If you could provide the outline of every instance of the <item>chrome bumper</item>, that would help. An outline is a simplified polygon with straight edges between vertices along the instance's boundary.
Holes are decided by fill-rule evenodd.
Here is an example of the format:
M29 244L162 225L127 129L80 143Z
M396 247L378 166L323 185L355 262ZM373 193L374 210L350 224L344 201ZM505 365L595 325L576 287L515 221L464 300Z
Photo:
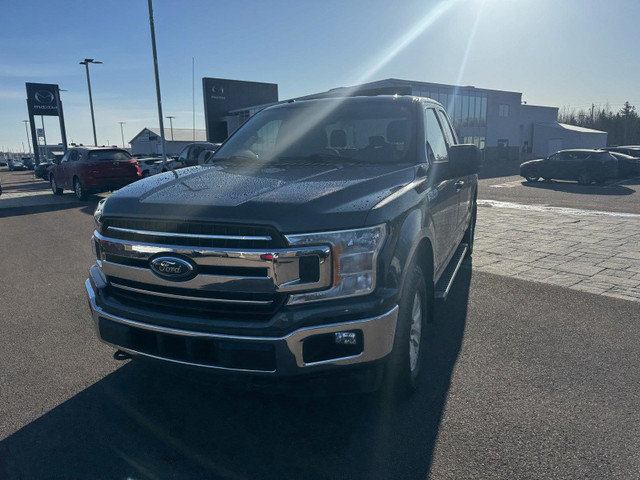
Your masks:
M96 297L91 283L88 278L85 283L94 327L99 339L105 343L134 355L138 355L180 364L234 372L267 375L280 375L284 376L304 374L345 366L376 361L387 356L393 348L398 312L397 306L384 314L376 317L342 323L313 327L301 328L283 337L261 337L226 335L169 328L140 322L109 314L96 304ZM107 342L100 335L99 322L100 318L139 329L181 337L228 341L238 341L272 346L275 352L276 368L272 370L259 370L232 368L173 359L133 350ZM357 355L335 358L306 364L303 359L303 341L312 336L344 331L361 331L363 338L363 351Z

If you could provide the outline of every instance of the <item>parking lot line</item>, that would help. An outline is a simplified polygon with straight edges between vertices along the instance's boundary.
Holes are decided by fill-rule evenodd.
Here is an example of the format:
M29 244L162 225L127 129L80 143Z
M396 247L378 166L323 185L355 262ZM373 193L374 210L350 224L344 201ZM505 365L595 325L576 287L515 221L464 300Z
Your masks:
M640 214L620 212L613 212L593 210L578 209L565 207L556 207L542 204L538 205L528 204L523 204L512 202L508 202L492 200L483 200L481 199L476 202L482 206L513 209L543 212L552 212L570 215L606 216L621 217L640 218Z

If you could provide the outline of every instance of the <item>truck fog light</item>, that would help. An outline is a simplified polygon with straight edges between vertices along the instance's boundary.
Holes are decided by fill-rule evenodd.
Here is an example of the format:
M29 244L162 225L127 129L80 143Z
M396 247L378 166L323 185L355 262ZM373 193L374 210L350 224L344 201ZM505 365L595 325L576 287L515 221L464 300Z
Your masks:
M340 345L357 345L357 338L355 332L335 332L334 336L334 340L335 344Z

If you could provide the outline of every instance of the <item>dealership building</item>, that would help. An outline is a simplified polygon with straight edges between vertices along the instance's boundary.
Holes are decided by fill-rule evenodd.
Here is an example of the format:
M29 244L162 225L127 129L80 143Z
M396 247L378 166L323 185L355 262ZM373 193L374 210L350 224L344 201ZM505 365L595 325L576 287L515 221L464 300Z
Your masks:
M184 147L194 142L206 142L206 131L202 129L165 128L165 134L166 154L170 156L178 155ZM162 154L160 128L145 127L129 142L131 154L153 155Z
M295 98L299 100L362 94L366 93L409 94L431 98L441 103L447 111L461 140L465 143L474 143L484 151L486 160L497 159L523 159L549 155L560 149L573 148L599 148L607 145L607 136L605 132L558 123L558 107L529 105L522 101L522 93L515 92L396 79L386 79L350 87L343 87ZM213 142L222 141L252 115L265 107L279 102L277 84L210 78L203 78L203 87L207 140Z

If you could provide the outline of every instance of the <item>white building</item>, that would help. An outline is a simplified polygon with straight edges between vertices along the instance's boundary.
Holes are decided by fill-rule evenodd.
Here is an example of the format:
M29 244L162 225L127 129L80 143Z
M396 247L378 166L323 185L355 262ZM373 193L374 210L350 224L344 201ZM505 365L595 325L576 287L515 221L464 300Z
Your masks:
M179 154L184 147L195 142L206 142L206 130L200 129L165 128L166 154L171 156ZM145 127L142 131L137 134L129 143L131 148L131 154L135 155L138 154L150 155L155 154L162 154L160 128Z

